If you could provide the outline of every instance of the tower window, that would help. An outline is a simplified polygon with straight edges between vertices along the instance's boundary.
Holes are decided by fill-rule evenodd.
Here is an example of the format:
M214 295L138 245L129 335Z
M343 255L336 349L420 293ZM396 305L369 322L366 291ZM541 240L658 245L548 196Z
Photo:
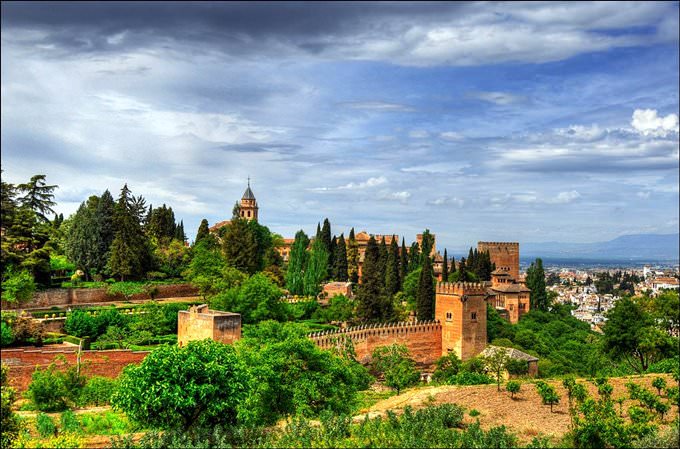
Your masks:
M472 312L471 315L471 319L473 320L477 320L477 314L476 312Z
M446 321L452 321L452 314L451 312L447 312L446 315Z
M248 217L252 216L251 215L251 211L248 211Z

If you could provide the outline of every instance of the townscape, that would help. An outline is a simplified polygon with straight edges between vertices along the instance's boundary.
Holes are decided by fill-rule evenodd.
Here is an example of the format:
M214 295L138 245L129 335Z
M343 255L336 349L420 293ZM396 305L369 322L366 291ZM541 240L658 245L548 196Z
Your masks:
M394 2L52 2L2 1L2 161L0 239L1 312L0 321L1 448L469 448L677 448L680 443L680 286L679 236L678 2Z

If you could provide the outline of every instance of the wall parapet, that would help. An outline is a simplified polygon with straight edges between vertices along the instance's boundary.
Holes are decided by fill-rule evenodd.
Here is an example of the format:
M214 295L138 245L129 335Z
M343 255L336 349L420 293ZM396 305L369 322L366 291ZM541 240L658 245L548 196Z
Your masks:
M513 246L519 247L519 242L494 242L484 241L480 241L479 240L478 245L499 245L512 247Z
M348 338L354 341L360 341L372 337L390 336L403 337L409 334L426 332L441 331L441 323L437 320L429 320L427 321L406 322L384 323L378 323L355 326L343 329L316 332L308 334L308 338L312 339L318 346L324 349L335 346L339 338Z
M438 282L436 286L436 294L459 295L459 296L466 295L486 295L486 287L483 283L473 282L460 282L454 283L442 282Z

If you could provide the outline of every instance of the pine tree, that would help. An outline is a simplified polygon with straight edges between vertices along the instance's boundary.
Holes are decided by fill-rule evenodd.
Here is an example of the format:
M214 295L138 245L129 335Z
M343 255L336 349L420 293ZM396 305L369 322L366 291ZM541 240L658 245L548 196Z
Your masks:
M373 236L371 236L368 242L363 262L361 282L358 289L357 296L358 308L357 312L360 318L365 321L374 322L386 321L393 316L393 311L391 306L391 302L384 293L384 287L379 270L379 253L378 246Z
M358 270L359 257L358 244L356 241L354 232L354 228L352 228L349 235L348 239L347 248L347 259L348 273L349 281L355 284L359 283Z
M459 262L457 271L458 273L458 282L466 282L467 280L467 272L466 259L462 257Z
M84 272L87 280L91 279L91 271L98 265L99 233L96 213L98 209L98 204L101 199L97 196L91 196L87 201L81 204L73 218L73 222L70 231L67 236L66 245L66 255L70 261L74 263L76 267Z
M55 212L52 208L56 204L53 200L54 196L52 192L59 186L53 185L46 185L45 181L46 175L34 175L28 183L17 185L18 191L23 192L24 196L19 199L19 204L33 211L41 222L50 222L46 214Z
M404 281L408 273L408 254L406 249L404 237L402 241L400 253L400 261L399 265L400 275L400 290L402 290Z
M336 246L336 250L334 272L334 277L337 281L342 282L347 282L348 278L348 264L347 251L346 244L344 238L344 234L341 234L337 242Z
M111 246L115 237L116 230L115 225L115 214L116 204L114 199L108 189L101 195L98 202L96 211L97 233L97 251L96 262L93 268L100 274L105 271L110 256Z
M386 244L385 237L383 236L378 247L379 251L379 267L381 279L384 286L386 279L386 270L388 254L388 250Z
M413 242L410 248L409 253L408 269L409 273L412 272L421 266L420 250L418 242Z
M175 235L175 239L183 243L186 242L187 238L184 229L183 220L181 220L179 224L178 226L177 224Z
M326 248L322 239L315 239L312 244L307 267L304 273L304 294L310 296L316 296L321 289L320 286L321 282L327 277L328 263L328 253Z
M148 242L143 232L139 218L139 209L140 201L134 198L125 184L121 191L115 210L114 220L116 231L115 237L112 243L108 266L111 273L119 277L122 282L127 277L141 277L150 266L151 256Z
M328 218L325 218L320 232L320 237L326 251L328 255L329 266L333 266L332 263L332 245L331 230L331 226Z
M449 275L448 262L447 249L445 248L444 252L442 270L442 281L444 282L448 282L448 273Z
M310 241L307 235L301 229L296 233L294 242L291 248L291 250L286 275L285 274L286 287L291 294L296 295L302 295L304 292L304 273L306 269L309 255L307 249Z
M421 244L421 254L419 266L423 264L425 257L430 257L432 250L434 247L434 236L430 233L429 229L425 229L422 235Z
M538 310L547 311L549 306L546 288L545 275L542 263L542 259L538 258L531 265L527 270L526 281L526 285L531 291L530 297L531 307L532 310Z
M261 255L259 254L257 237L247 219L239 218L231 220L222 238L222 250L227 264L241 271L252 275L261 268Z
M336 279L335 276L335 260L337 249L337 240L336 236L333 236L330 241L330 248L328 252L328 262L327 279Z
M399 247L396 241L396 237L393 236L388 252L385 274L385 291L389 298L395 295L400 290L399 257Z
M435 295L434 286L432 265L429 257L425 256L423 259L423 264L419 279L418 289L416 299L416 315L419 321L433 320L434 316L434 305Z
M203 239L209 235L209 229L208 220L204 218L201 222L199 226L198 230L194 243L194 245L196 245Z
M456 266L455 257L453 256L451 257L450 272L448 278L445 282L448 282L454 274L456 271Z

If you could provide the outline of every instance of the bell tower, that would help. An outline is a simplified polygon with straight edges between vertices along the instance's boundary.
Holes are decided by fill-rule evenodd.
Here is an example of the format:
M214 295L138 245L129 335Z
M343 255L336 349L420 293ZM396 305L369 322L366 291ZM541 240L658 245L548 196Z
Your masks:
M240 204L240 217L249 220L258 220L258 207L256 199L250 187L250 179L248 176L248 185L242 197Z

